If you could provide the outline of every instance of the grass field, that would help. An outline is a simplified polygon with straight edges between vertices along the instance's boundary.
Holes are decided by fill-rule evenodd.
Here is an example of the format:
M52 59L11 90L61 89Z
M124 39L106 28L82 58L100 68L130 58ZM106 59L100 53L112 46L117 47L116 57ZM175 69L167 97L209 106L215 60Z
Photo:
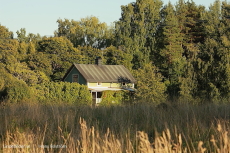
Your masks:
M124 106L100 107L92 108L87 106L57 105L22 104L20 105L9 105L0 108L0 152L8 153L23 152L73 152L92 153L113 152L117 153L124 152L128 153L135 152L139 153L154 152L166 153L187 152L191 153L198 152L216 152L221 153L230 152L230 140L229 136L230 126L230 105L216 105L212 104L200 106L186 105L169 106L166 108L159 108L149 104L143 104Z

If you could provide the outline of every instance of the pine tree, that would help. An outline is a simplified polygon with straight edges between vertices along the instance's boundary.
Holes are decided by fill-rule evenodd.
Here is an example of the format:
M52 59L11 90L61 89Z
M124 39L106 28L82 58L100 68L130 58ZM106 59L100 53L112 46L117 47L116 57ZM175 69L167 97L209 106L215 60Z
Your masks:
M199 98L198 81L197 66L196 66L199 61L198 59L198 55L200 52L200 48L199 46L204 43L206 37L206 33L204 32L205 26L204 26L207 20L206 21L202 14L205 14L205 8L202 6L198 6L193 2L184 2L183 0L179 0L178 4L176 6L176 13L179 25L183 38L181 45L183 49L183 57L187 60L184 60L184 64L182 65L181 74L182 74L178 79L180 101L194 102L198 103L199 102Z
M157 41L159 50L159 56L161 60L158 62L158 66L161 70L166 79L167 77L169 82L168 87L168 93L170 97L169 98L177 97L178 96L179 88L179 82L178 78L182 76L184 64L186 64L186 60L183 56L184 51L182 47L183 39L184 38L179 25L178 20L175 13L176 13L171 3L167 3L169 4L167 5L162 9L161 14L162 19L161 20L161 24L159 25L158 34L157 32L158 37Z
M230 44L229 33L228 29L229 29L229 19L225 17L229 15L229 6L227 3L223 3L221 7L220 1L216 1L213 5L210 6L210 10L207 12L206 17L208 20L208 22L205 26L206 40L205 38L204 44L201 45L201 50L199 54L198 53L198 58L196 64L196 70L198 82L198 86L197 95L203 99L208 99L206 100L215 102L220 100L220 98L225 98L229 97L230 86L229 79L230 75L229 66L229 48Z

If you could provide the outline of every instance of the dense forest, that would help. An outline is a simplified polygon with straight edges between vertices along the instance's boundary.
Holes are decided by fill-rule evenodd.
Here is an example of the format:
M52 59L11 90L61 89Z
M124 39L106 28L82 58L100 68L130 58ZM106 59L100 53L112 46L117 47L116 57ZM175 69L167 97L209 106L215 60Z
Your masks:
M171 3L165 4L160 0L135 0L137 1L121 7L121 16L119 20L114 22L114 26L109 26L105 23L100 22L99 19L93 16L84 18L78 21L65 19L57 19L58 26L52 37L42 37L38 34L26 33L26 29L23 28L17 31L17 38L15 39L12 32L6 26L0 26L0 100L15 103L26 101L47 102L60 102L86 104L90 104L90 94L85 86L81 85L61 82L62 78L72 63L93 64L96 57L101 56L105 64L112 65L121 64L130 70L137 80L136 85L136 97L137 101L152 103L158 103L166 101L174 101L190 103L194 104L228 102L230 94L230 3L223 1L215 1L207 8L189 1L179 0L174 6ZM75 96L77 92L80 96Z

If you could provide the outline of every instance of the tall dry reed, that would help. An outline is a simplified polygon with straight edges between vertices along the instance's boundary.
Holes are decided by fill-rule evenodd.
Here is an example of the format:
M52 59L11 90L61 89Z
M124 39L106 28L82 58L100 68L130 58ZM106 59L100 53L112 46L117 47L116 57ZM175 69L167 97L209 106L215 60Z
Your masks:
M53 153L57 152L80 153L120 153L124 152L129 153L185 153L191 152L191 147L182 145L183 143L181 134L176 135L177 140L173 140L170 133L169 129L164 130L161 135L157 135L153 143L149 142L148 136L145 132L137 131L136 136L136 144L132 144L131 140L127 137L122 140L117 138L113 133L108 130L104 135L100 135L98 131L96 131L94 127L88 128L86 122L81 119L80 121L81 131L80 138L75 140L70 133L66 138L63 134L60 128L61 133L58 137L64 139L63 144L51 144L49 145L44 143L44 139L45 135L43 132L35 134L31 132L19 132L18 129L13 133L6 133L6 137L3 143L2 148L4 153L43 153L48 152ZM223 129L221 124L219 124L217 129L218 133L216 140L213 135L210 140L212 147L210 151L203 147L203 141L199 141L197 148L194 152L199 153L209 152L226 153L230 153L230 141L229 136L227 131ZM124 145L123 141L126 141L126 145Z
M108 107L100 107L94 108L83 106L83 107L68 105L26 105L11 105L0 109L0 143L1 147L0 152L76 152L128 152L136 152L140 153L149 152L175 153L184 152L192 153L195 152L230 152L229 147L229 133L230 128L229 105L217 105L195 106L182 105L175 107L170 106L167 110L156 108L151 105L139 105Z

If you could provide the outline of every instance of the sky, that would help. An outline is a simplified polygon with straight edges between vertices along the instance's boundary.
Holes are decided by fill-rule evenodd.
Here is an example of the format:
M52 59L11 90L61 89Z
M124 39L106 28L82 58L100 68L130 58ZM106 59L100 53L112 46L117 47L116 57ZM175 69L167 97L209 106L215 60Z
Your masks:
M25 28L27 33L31 33L36 34L38 33L42 36L53 36L54 32L58 27L57 20L60 19L79 20L86 17L93 16L97 17L101 22L105 22L109 25L115 21L119 20L121 16L121 5L126 5L137 0L0 0L1 3L0 8L0 25L7 27L10 31L14 32L14 37L17 37L16 31L22 29L20 28ZM214 0L192 0L198 5L204 5L207 9L210 4L214 2ZM177 0L170 0L172 4L176 4ZM168 0L163 0L163 3L166 4L170 1Z

